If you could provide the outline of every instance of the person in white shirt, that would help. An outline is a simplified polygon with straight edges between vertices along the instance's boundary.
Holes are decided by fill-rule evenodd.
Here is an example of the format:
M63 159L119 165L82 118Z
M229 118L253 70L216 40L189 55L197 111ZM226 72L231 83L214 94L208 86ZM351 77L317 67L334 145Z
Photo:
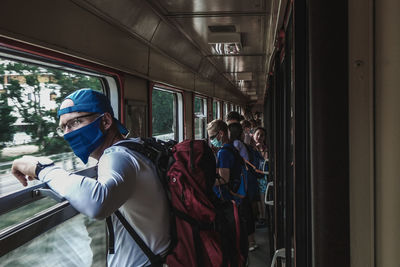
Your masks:
M48 158L25 156L14 161L12 167L12 173L25 187L30 179L38 179L48 184L50 188L68 200L75 209L84 214L97 219L103 219L111 215L111 219L115 235L114 254L108 254L107 262L109 266L130 266L135 267L151 265L150 261L113 213L118 209L154 254L164 256L168 250L170 242L169 211L167 199L153 163L148 159L140 154L118 145L123 142L140 142L139 139L125 139L128 130L114 117L111 105L107 97L103 94L90 89L81 89L69 95L62 103L58 112L60 118L58 131L70 145L75 154L86 164L89 156L98 160L98 180L70 173L55 165Z

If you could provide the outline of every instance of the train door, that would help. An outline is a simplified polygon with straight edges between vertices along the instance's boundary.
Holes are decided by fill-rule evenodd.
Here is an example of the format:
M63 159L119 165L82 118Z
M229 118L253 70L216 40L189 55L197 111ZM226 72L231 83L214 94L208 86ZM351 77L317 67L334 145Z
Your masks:
M276 75L275 114L275 149L274 153L275 161L275 174L273 182L274 188L274 225L275 251L272 260L273 267L276 262L280 262L282 266L292 266L292 260L291 251L294 250L293 239L293 227L294 223L293 208L293 132L293 109L294 105L293 94L294 89L291 81L292 71L291 43L290 41L291 27L289 27L285 33L281 33L280 40L282 47L280 51L276 54L275 61L276 66L275 71Z
M290 9L285 25L285 30L280 32L279 39L280 50L276 52L274 59L274 75L269 78L269 91L265 113L267 114L266 120L270 122L266 124L269 134L268 140L270 151L270 184L266 200L272 218L271 225L271 235L270 240L272 261L270 266L309 266L311 258L310 209L310 184L309 180L308 155L308 108L306 65L306 52L294 55L294 49L303 50L305 46L305 35L295 40L293 29L293 17ZM305 28L305 23L296 25L300 30Z

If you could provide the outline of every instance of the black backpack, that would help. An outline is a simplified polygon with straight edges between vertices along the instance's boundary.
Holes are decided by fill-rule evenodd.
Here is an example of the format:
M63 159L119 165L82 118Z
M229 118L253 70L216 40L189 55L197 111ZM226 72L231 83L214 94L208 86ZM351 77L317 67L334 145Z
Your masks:
M244 174L244 172L243 168L245 168L245 162L241 156L238 150L232 146L225 146L220 149L225 149L229 151L234 155L235 161L236 164L240 165L241 173L239 176L235 175L233 175L232 171L230 174L228 185L229 190L231 190L233 192L237 192L241 184L241 180Z

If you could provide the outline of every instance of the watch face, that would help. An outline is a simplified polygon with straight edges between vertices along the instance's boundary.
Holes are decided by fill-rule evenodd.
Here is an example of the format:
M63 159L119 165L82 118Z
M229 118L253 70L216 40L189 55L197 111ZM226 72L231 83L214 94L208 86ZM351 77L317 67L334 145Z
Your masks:
M52 160L48 158L43 157L39 157L38 160L38 162L42 165L49 165L54 163L53 160Z

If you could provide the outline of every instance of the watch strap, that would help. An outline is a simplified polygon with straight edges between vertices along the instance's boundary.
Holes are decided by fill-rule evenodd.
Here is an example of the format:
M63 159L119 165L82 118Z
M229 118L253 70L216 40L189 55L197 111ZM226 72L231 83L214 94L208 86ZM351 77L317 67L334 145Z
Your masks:
M54 166L54 162L49 163L47 164L43 164L40 162L38 162L36 166L35 173L35 174L37 178L40 172L41 171L45 168L47 167Z

